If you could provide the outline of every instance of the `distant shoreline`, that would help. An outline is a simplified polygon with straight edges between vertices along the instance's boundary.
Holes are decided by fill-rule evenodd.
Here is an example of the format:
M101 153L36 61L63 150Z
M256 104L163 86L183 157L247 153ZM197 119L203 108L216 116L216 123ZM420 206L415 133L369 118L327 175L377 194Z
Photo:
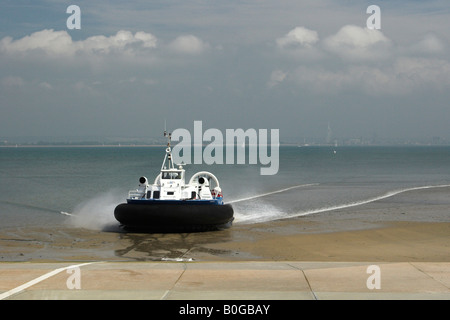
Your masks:
M121 148L126 147L165 147L167 144L18 144L16 145L0 145L0 148L90 148L113 147ZM302 145L287 143L282 143L278 146L283 147L313 148L322 147L337 148L337 149L345 147L346 148L375 147L450 147L450 145L444 144L445 145L422 144L390 144L382 145L384 144L376 145L342 145L338 146L328 145L319 145L321 144L313 145ZM209 144L202 144L203 147Z
M32 147L39 148L45 147L54 148L75 147L79 148L106 147L163 147L167 146L165 144L157 145L130 145L126 144L124 145L110 144L100 145L96 144L94 145L84 144L76 145L78 144L56 145L49 144L43 145L29 145L25 144L23 145L17 144L19 145L6 145L0 146L0 148L34 148Z

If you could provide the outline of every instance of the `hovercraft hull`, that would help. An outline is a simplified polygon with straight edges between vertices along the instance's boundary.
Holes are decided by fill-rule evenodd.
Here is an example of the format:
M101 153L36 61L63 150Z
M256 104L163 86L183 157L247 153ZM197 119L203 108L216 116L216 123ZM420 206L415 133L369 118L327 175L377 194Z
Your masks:
M143 204L131 203L124 203L120 204L115 208L114 213L115 218L125 227L133 229L144 229L156 232L169 232L173 231L180 232L217 230L230 227L233 220L233 207L229 204L218 205L192 204L187 205L184 203L166 203L161 201L157 202L148 202Z

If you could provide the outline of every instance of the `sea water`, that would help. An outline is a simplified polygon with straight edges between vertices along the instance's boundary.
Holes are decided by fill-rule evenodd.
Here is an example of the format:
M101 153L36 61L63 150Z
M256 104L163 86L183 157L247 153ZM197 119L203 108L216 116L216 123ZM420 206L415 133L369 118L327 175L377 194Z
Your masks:
M185 165L187 180L198 171L210 171L219 179L225 202L231 202L235 211L235 223L245 224L313 214L330 210L360 205L412 190L427 188L431 189L450 185L450 146L420 147L311 147L281 146L279 152L279 172L271 176L260 175L260 165L240 164L226 165ZM146 176L151 183L159 173L165 152L165 147L34 147L0 148L0 227L67 225L101 230L106 226L119 225L112 214L116 205L125 201L129 190L137 187L139 177Z

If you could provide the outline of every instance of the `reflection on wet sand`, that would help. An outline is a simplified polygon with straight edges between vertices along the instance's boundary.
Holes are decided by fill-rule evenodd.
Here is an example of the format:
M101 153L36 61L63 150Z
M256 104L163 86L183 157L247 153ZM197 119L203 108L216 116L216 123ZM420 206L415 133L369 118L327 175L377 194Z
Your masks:
M151 260L155 261L168 260L180 261L187 260L192 260L192 256L200 252L204 255L225 255L230 254L228 250L207 249L201 246L214 242L224 242L231 241L231 230L220 230L222 231L191 233L160 233L156 234L146 233L124 233L120 234L120 239L130 244L125 247L114 251L116 256L139 261L144 261Z

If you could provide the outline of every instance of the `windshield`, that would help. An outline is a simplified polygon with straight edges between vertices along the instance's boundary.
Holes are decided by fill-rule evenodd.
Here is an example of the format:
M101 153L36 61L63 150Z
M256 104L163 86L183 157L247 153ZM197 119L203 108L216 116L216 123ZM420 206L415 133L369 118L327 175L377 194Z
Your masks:
M162 172L162 179L181 179L181 172L179 171L175 171L171 172Z

